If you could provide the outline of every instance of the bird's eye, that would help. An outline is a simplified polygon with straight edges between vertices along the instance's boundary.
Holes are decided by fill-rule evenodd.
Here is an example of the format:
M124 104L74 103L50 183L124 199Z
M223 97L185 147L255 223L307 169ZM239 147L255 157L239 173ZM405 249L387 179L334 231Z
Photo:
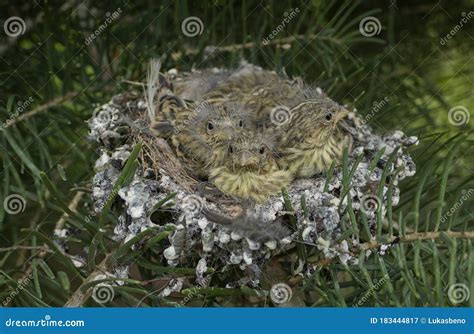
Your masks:
M330 121L332 118L333 117L333 113L331 112L329 112L325 114L325 119L328 121Z
M213 123L209 122L207 124L207 129L209 130L213 130L214 126Z
M259 151L260 154L264 154L265 152L265 147L262 146Z
M243 125L243 120L239 120L239 127L241 127L242 129Z

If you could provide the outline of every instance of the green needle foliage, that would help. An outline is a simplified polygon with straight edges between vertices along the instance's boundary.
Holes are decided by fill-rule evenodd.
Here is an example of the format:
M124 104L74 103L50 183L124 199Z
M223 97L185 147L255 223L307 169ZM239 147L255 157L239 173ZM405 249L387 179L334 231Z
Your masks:
M125 243L113 240L113 231L122 208L116 199L117 191L129 181L138 165L140 145L136 146L101 213L94 214L90 196L95 161L98 157L94 144L87 140L88 127L86 121L98 106L106 102L115 94L130 90L141 90L140 83L144 83L147 61L153 57L161 57L165 69L189 70L193 67L236 66L241 59L305 79L324 89L335 100L356 108L365 120L380 133L398 129L420 138L420 144L409 151L417 165L417 175L402 182L400 203L393 203L392 180L385 180L389 186L387 220L379 216L376 231L371 231L366 219L356 220L350 201L343 223L344 239L360 240L366 248L360 250L358 265L344 265L337 261L325 261L314 246L299 244L289 268L297 268L298 258L315 265L314 275L304 281L287 272L295 296L305 296L307 306L474 306L474 206L473 120L455 125L449 110L461 107L474 119L473 89L474 67L472 60L473 38L465 25L443 44L439 40L451 32L473 5L471 1L421 1L401 3L390 1L272 1L268 2L215 0L207 2L176 1L133 1L87 2L39 1L21 5L0 1L1 23L13 16L21 17L26 25L25 33L15 38L0 30L0 119L3 125L0 139L1 175L0 200L16 193L24 200L20 212L14 213L4 205L0 205L0 300L3 306L186 306L271 305L267 288L255 289L246 286L224 289L222 278L209 263L210 287L196 284L194 267L168 267L159 259L172 228L173 194L157 205L153 214L160 217L163 225L144 231ZM381 22L381 31L372 37L362 35L358 24L370 15ZM203 24L200 33L191 38L183 33L181 23L189 16L199 17ZM90 295L106 281L113 289L114 297L102 304ZM169 281L185 277L183 293L166 296L160 293ZM102 275L124 263L130 264L129 278ZM350 169L345 158L342 165L344 169L343 192L349 193L354 166ZM452 298L452 290L461 284L470 291L470 297L458 302ZM295 8L298 14L276 34L272 33ZM373 157L369 170L374 169L382 155L383 151ZM64 228L71 232L67 235L54 234ZM386 250L378 249L381 243L392 245ZM267 45L261 44L271 33L272 37ZM230 270L224 274L232 277L236 273ZM368 251L378 254L365 257ZM288 211L293 206L286 200Z

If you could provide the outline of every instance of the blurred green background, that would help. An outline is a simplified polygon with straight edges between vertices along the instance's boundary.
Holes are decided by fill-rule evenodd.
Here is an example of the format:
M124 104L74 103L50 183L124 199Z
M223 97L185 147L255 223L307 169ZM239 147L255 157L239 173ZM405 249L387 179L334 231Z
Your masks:
M370 115L368 123L381 133L397 129L420 138L420 145L410 151L417 165L417 175L401 185L401 202L394 210L394 219L421 231L473 229L473 197L465 201L446 224L439 225L436 218L458 201L462 190L473 188L474 174L473 147L474 75L474 1L451 1L216 1L0 1L0 112L0 120L3 125L0 146L2 184L0 194L2 200L11 194L21 194L26 200L25 211L11 216L0 206L0 263L2 272L14 279L1 283L13 289L24 273L35 273L35 284L31 284L11 303L15 305L37 305L42 290L51 293L47 304L62 306L80 283L63 263L63 257L55 255L45 257L38 248L46 243L39 235L50 237L66 207L76 200L76 209L87 216L90 200L87 195L76 199L78 191L90 191L93 164L97 156L94 145L87 140L87 121L96 107L108 101L116 93L139 88L131 82L145 82L147 61L152 57L161 57L165 69L176 68L180 71L212 66L237 66L241 58L269 69L284 70L291 76L299 76L322 87L336 101L355 107L363 115ZM441 278L432 272L436 290L439 279L453 283L457 274L472 279L473 267L472 239L464 239L453 245L431 242L420 246L428 267L441 266ZM407 284L409 298L401 301L405 305L444 305L448 302L439 296L441 291L433 291L435 297L424 298L418 284ZM196 36L183 33L182 22L193 15L202 21ZM380 23L372 37L362 33L360 23L366 17L375 17ZM7 30L7 19L20 17L20 34ZM90 238L83 234L74 241L77 248L90 246ZM265 45L261 44L286 18L290 21ZM397 305L388 296L372 301L371 305ZM407 267L416 262L416 250L406 249ZM459 255L458 273L453 274L452 264L455 259L449 257L452 249ZM53 194L39 174L43 170L58 192ZM80 230L84 224L69 217L64 224ZM344 305L339 298L326 298L320 305ZM415 270L414 277L403 280L418 279L425 284L431 281ZM450 111L462 114L462 120L450 118ZM437 246L442 259L432 257ZM381 107L376 108L384 99L389 101Z

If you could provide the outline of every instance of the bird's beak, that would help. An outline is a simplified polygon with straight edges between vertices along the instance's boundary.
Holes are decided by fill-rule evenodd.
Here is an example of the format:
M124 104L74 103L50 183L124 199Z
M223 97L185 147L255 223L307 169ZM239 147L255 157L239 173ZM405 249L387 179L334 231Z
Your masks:
M232 136L231 135L231 130L229 129L223 129L221 132L216 135L217 139L217 140L222 141L226 141L230 140Z
M227 136L220 134L218 135L216 135L215 138L218 142L224 142L228 140Z
M243 167L252 166L256 164L255 158L248 152L242 152L240 158L240 163L241 167Z
M341 107L340 111L337 113L336 118L336 123L345 118L350 112L350 111L343 107Z

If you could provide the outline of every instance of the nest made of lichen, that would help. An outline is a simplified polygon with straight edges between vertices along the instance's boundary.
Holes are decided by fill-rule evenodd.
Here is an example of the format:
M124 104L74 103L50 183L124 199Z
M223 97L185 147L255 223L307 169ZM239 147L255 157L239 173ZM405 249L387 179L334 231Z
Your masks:
M184 168L166 141L151 134L148 130L148 122L145 104L142 93L133 91L114 96L109 104L109 108L116 108L117 114L110 110L99 107L95 114L113 128L122 130L111 136L117 140L111 141L102 141L99 145L110 150L120 145L127 145L132 147L138 143L142 143L142 148L139 155L140 167L142 174L148 178L159 179L162 174L166 174L181 185L184 188L190 190L198 185L199 181Z
M98 108L89 122L91 138L99 143L100 155L95 167L94 194L96 206L100 208L110 193L134 145L138 142L142 143L138 168L131 183L123 187L118 193L125 208L114 231L117 239L128 240L140 232L157 225L170 224L176 228L163 247L162 260L170 266L178 266L184 263L195 266L197 280L203 280L209 263L216 272L227 270L235 265L243 273L239 283L228 281L226 287L246 282L251 285L258 285L260 276L266 265L277 254L306 245L317 252L317 258L324 260L338 259L343 263L357 263L362 242L372 240L378 221L385 219L389 195L391 205L397 205L400 195L398 181L415 174L415 166L409 155L404 152L404 148L418 142L415 137L408 137L398 130L380 137L368 125L358 125L356 113L351 114L346 121L346 129L353 137L352 150L346 154L345 160L328 173L305 179L297 179L288 187L286 196L276 195L263 203L247 207L245 219L221 225L205 214L208 209L232 218L242 213L242 201L224 195L204 181L198 180L188 173L165 140L152 135L147 131L146 105L140 93L125 93L114 97L109 103ZM165 222L153 219L153 212L155 205L171 194L175 194L172 218ZM348 216L348 207L362 230L369 230L364 240L343 234L352 224ZM299 265L296 271L308 277L314 270L314 262L308 261Z
M189 171L182 163L166 140L152 134L148 129L148 121L144 99L142 94L138 92L127 92L113 97L110 104L119 111L120 116L110 115L108 111L98 109L97 115L111 120L110 125L115 120L119 124L113 125L117 128L123 131L120 135L115 137L120 140L109 143L103 143L106 148L111 149L120 143L132 147L139 143L143 144L139 155L140 167L142 174L147 178L158 180L163 176L169 177L191 195L196 193L196 196L205 197L207 202L213 203L227 213L236 213L241 212L235 208L241 205L241 201L237 198L230 197L220 191L207 180L201 180ZM101 112L106 112L105 116L101 116Z

